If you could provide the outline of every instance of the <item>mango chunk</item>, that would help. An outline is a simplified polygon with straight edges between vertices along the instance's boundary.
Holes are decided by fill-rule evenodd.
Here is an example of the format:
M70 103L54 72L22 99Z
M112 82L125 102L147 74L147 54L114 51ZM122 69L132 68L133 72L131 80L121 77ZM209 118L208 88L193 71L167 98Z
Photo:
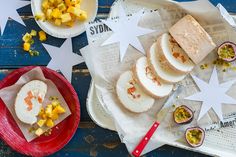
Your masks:
M35 133L37 136L41 136L43 133L44 132L42 128L38 128L35 132Z
M56 26L60 26L62 23L61 19L56 19L54 23Z
M47 119L40 119L37 123L38 126L41 127L45 124L46 120Z
M39 34L39 39L40 41L44 41L47 40L47 37L45 32L43 31L41 31L37 34Z
M47 105L45 112L46 116L50 118L52 117L52 105L50 104L51 105Z
M87 20L88 17L86 12L82 10L80 10L79 15L77 17L78 20L83 21Z
M54 125L54 123L52 119L47 119L46 124L47 127L53 127Z
M30 43L24 43L23 46L23 50L28 52L29 51L31 47Z
M59 114L65 113L66 111L65 110L62 106L58 105L59 106L55 107L53 111Z
M53 110L51 119L53 120L57 120L59 118L58 113Z
M68 22L72 19L70 13L64 13L66 14L62 14L61 17L62 23L64 23Z

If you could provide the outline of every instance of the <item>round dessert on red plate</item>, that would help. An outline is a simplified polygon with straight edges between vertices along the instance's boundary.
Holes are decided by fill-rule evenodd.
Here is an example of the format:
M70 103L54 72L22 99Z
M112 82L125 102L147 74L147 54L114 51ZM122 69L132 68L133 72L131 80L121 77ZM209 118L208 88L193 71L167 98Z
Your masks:
M45 67L41 67L45 77L53 82L57 87L61 94L64 98L70 109L71 115L64 120L56 126L52 128L52 133L48 136L41 136L30 142L27 142L12 116L2 100L1 98L0 100L0 137L11 147L15 150L23 154L33 156L46 156L54 153L64 147L68 143L75 133L79 123L80 119L80 105L77 94L70 83L62 76L56 72ZM23 74L35 68L35 66L29 66L16 70L11 73L4 79L0 83L0 89L13 85Z

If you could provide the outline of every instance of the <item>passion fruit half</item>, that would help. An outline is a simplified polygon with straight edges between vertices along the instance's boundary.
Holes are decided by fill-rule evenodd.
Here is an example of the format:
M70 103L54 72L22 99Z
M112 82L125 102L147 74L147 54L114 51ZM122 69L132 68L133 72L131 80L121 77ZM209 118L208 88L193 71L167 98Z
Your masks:
M193 111L186 106L184 105L180 105L182 106L177 107L174 112L173 114L174 120L177 124L183 124L190 123L192 121L194 113L193 115Z
M218 47L218 48L217 52L219 57L219 59L221 59L225 61L230 62L234 61L236 58L236 44L232 42L228 41L223 43Z
M205 132L202 128L198 127L192 127L187 129L186 128L185 137L185 138L188 144L192 147L198 147L202 145L204 141L205 137Z

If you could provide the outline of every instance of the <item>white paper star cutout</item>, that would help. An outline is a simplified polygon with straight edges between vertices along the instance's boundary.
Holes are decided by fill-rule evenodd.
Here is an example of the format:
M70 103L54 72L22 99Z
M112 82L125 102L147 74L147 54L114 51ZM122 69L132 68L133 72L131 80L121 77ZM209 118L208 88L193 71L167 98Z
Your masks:
M30 4L30 1L13 0L7 0L6 2L2 1L2 4L0 6L0 24L1 32L0 37L3 34L5 27L9 17L22 24L23 25L25 25L23 21L19 15L16 10L19 8L20 8L29 4Z
M126 52L129 45L131 45L138 50L144 54L145 54L145 52L142 45L137 37L140 36L154 32L156 31L154 30L143 28L138 26L138 23L140 19L142 16L143 11L142 10L130 17L130 20L126 15L124 10L120 5L119 12L119 18L117 22L116 21L111 19L103 20L101 21L104 23L110 28L113 32L112 36L105 41L102 45L103 46L119 42L120 44L120 61L122 61L124 57Z
M231 104L236 104L236 100L227 95L226 93L229 89L235 82L235 80L227 82L220 84L218 78L216 68L214 67L211 77L208 84L202 80L192 75L192 77L199 88L200 90L200 92L186 98L185 99L197 101L201 101L203 102L201 108L200 114L199 115L198 120L204 116L208 111L210 108L214 108L213 109L220 119L221 120L223 120L222 109L222 103Z
M45 47L52 59L51 60L47 66L49 68L55 70L60 70L69 82L71 82L72 74L72 70L73 66L84 62L84 61L83 57L74 53L73 52L72 43L71 39L67 39L60 48L45 44L42 45Z

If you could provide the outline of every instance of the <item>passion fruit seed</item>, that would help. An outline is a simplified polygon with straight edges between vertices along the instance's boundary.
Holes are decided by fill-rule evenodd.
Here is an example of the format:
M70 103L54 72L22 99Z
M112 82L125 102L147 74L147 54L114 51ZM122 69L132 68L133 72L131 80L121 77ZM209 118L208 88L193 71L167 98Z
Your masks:
M186 140L189 145L193 147L197 147L201 146L203 142L205 137L205 133L203 129L199 127L192 127L194 128L190 128L186 129L185 136Z
M235 55L233 47L230 45L226 45L222 47L221 48L219 54L219 58L222 59L233 59Z
M188 106L183 105L178 107L177 107L174 112L173 117L174 115L174 121L178 124L185 124L191 122L193 118L193 114L192 110L187 107Z
M220 47L219 45L218 51L219 59L221 59L229 62L233 61L236 57L236 53L235 55L236 51L235 53L236 45L234 43L230 42L224 42L223 45L222 43Z
M193 119L193 111L186 106L184 105L177 107L174 112L173 117L174 115L174 121L178 124L183 124L190 123Z

